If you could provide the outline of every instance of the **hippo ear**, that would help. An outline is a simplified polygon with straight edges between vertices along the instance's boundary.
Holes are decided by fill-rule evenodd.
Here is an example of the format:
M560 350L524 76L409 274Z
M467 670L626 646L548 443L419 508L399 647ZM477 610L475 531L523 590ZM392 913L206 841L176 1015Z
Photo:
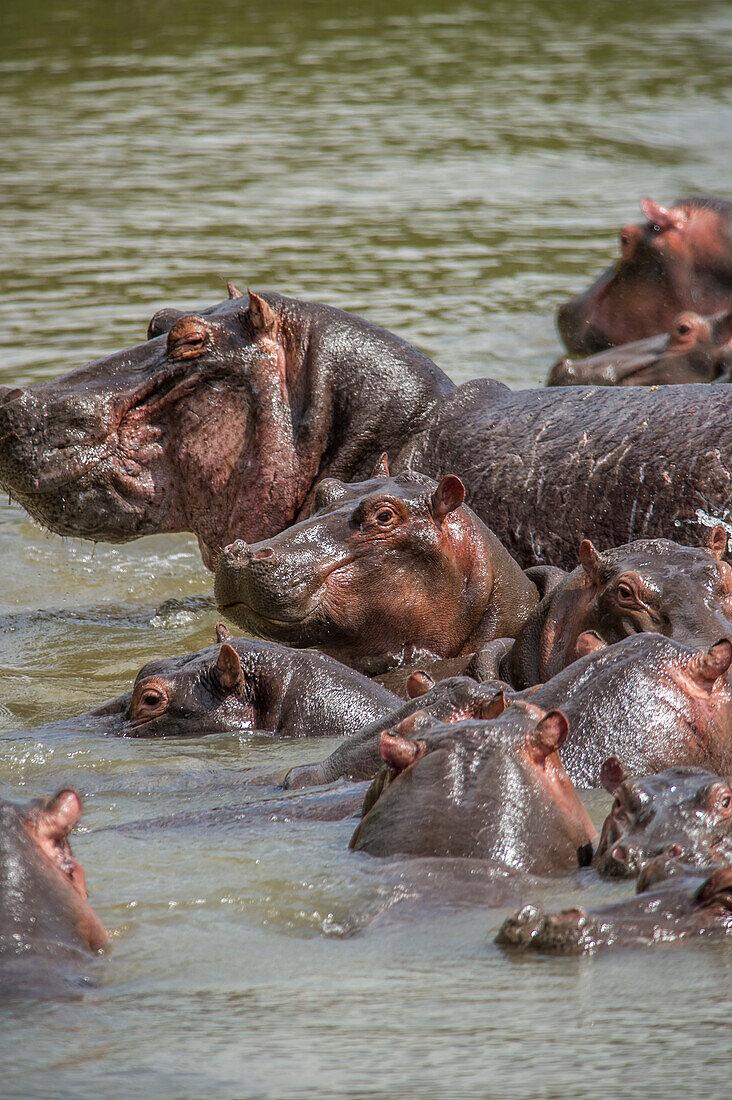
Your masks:
M379 746L379 752L382 760L399 772L403 771L423 755L426 747L424 742L407 740L400 736L395 736L385 731L381 732Z
M447 515L462 505L465 498L465 488L460 478L454 475L447 475L442 480L431 497L431 507L433 515L437 523L441 523Z
M370 476L373 479L389 478L390 474L388 462L388 456L387 452L383 452L376 463Z
M732 910L732 868L726 866L718 869L700 886L695 895L695 899L702 904L707 905L718 904L728 910Z
M710 690L713 685L729 668L732 663L732 643L724 637L710 647L708 651L697 653L691 658L687 667L687 672L696 683Z
M216 639L217 643L221 643L230 640L235 636L223 622L217 622L215 627Z
M248 312L251 325L257 337L274 336L277 329L277 315L270 305L261 297L249 290L249 305Z
M712 338L714 343L720 347L732 342L732 310L715 315L712 322Z
M317 485L313 494L312 509L312 513L329 506L342 498L348 493L344 483L335 478L323 478Z
M240 683L242 678L241 662L237 652L232 646L225 642L220 647L215 667L217 679L221 687L228 692L234 691Z
M411 737L414 732L416 727L428 718L428 713L423 709L417 709L396 725L396 732L400 737L405 738Z
M489 700L485 700L480 703L478 707L476 717L483 720L492 720L500 716L510 704L509 700L504 690L500 690Z
M599 576L599 568L602 556L589 539L583 539L579 548L579 557L581 566L587 575L593 582L597 583Z
M435 685L435 680L422 670L417 670L411 674L407 680L406 685L407 693L410 699L414 699L423 695L430 691Z
M721 524L717 524L710 532L707 538L706 543L707 548L711 551L718 560L722 559L727 550L729 534L725 526Z
M643 198L640 203L641 211L648 221L658 226L661 231L673 228L682 229L687 222L688 214L681 208L667 208L648 198Z
M627 777L624 769L617 757L611 756L605 760L601 767L600 778L602 787L611 794L614 794L617 788L624 782Z
M80 820L82 812L81 800L77 792L70 788L66 788L59 791L45 808L44 815L44 820L50 834L56 839L63 839L73 830Z
M231 281L227 281L226 286L227 286L228 300L234 300L243 297L242 293Z
M583 657L601 650L607 648L607 644L595 631L590 630L582 632L577 639L576 646L576 650L578 657Z
M569 732L569 723L562 710L554 709L547 712L540 720L534 730L527 734L526 745L534 762L540 764L544 762L548 756L557 751L566 740Z

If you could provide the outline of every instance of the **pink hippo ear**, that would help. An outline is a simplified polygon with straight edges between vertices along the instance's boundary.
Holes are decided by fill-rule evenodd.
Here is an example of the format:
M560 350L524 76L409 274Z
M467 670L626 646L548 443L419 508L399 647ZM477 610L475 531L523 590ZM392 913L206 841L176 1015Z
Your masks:
M680 230L684 227L688 219L687 212L679 208L667 208L648 198L643 198L640 203L640 207L643 214L654 226L658 226L661 231L673 228Z
M554 709L547 712L539 721L535 728L526 735L526 747L534 763L543 764L547 757L558 750L565 741L569 733L569 723L562 710Z
M600 778L602 787L611 794L614 794L617 788L624 782L627 777L625 770L617 757L611 756L605 760L601 767Z
M417 670L408 677L406 684L407 693L410 699L414 699L423 695L430 691L435 685L435 680L422 670Z
M383 452L380 456L370 476L372 479L389 478L390 474L388 462L388 456L387 452Z
M581 633L577 639L576 646L576 650L578 657L583 657L606 648L608 644L594 631L589 630Z
M483 720L492 720L500 716L506 709L509 705L509 700L504 690L500 690L489 700L485 700L480 703L477 712L476 717Z
M724 637L710 647L708 651L696 653L691 659L687 667L688 674L695 683L710 690L716 681L726 673L732 663L732 643Z
M215 627L216 639L217 643L228 641L234 637L233 633L229 629L223 622L217 622Z
M249 319L255 334L258 338L265 337L274 337L277 331L277 315L271 306L262 298L249 289L249 304L248 311Z
M223 689L230 692L234 691L240 683L242 678L241 662L238 653L232 646L225 642L220 646L215 668L218 681Z
M234 300L243 297L242 293L231 281L227 281L226 286L227 286L228 300Z
M382 760L399 772L403 771L423 755L426 745L421 741L414 741L408 740L401 736L395 736L385 731L380 734L379 751Z
M579 549L579 557L581 566L589 578L596 584L599 579L599 568L602 558L601 554L589 539L584 539L581 543Z
M727 550L729 533L723 524L717 524L710 532L707 538L706 543L707 548L711 551L718 560L722 559Z
M44 820L48 829L48 833L56 839L62 839L69 835L79 822L82 812L82 806L80 797L73 789L67 788L59 791L50 802L44 811Z
M437 523L441 523L447 515L462 505L465 498L465 488L460 478L454 475L447 475L441 481L431 498L431 506L433 515Z

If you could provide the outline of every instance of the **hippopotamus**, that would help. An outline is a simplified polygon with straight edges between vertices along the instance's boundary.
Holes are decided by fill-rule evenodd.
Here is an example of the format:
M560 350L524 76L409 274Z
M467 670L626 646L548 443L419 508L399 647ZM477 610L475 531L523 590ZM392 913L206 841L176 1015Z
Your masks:
M732 568L722 559L726 551L728 534L726 527L718 524L708 533L706 547L687 547L666 539L641 540L600 552L590 540L583 540L579 548L579 565L548 592L520 631L513 646L497 665L498 676L520 689L549 679L583 654L578 648L578 639L592 630L601 644L609 644L638 632L657 632L697 648L708 647L722 638L732 636Z
M571 354L584 355L667 331L675 315L684 309L710 315L728 306L732 297L732 202L708 197L688 197L667 208L647 197L641 201L641 210L646 220L643 224L626 226L620 231L621 256L589 289L560 307L557 319L560 335Z
M0 985L4 990L7 965L33 958L43 963L83 959L104 949L109 943L108 933L89 903L84 870L73 856L68 838L82 815L81 799L74 790L65 787L50 798L37 799L24 806L0 799ZM10 965L14 980L22 992L22 979Z
M708 875L695 874L686 867L674 867L674 861L663 860L653 876L639 879L636 896L594 908L572 907L547 916L540 907L529 904L502 924L495 941L505 947L561 955L592 955L599 951L715 940L732 935L732 866L720 867Z
M640 775L662 771L674 765L698 766L723 774L732 773L732 680L727 672L732 664L732 643L724 638L706 651L698 651L658 634L640 633L605 648L595 635L580 635L579 646L588 652L544 684L516 695L498 685L492 704L494 712L519 697L546 709L560 708L569 721L570 734L562 749L562 762L574 784L584 787L600 786L602 764L610 756L618 757L629 772Z
M216 569L215 590L219 609L249 633L293 646L314 646L371 675L424 658L450 658L473 652L499 637L514 637L538 602L538 590L491 532L464 503L465 489L459 478L448 475L438 483L411 471L391 478L385 454L368 481L349 484L330 478L319 483L314 496L311 516L276 536L250 546L240 539L224 550Z
M563 358L553 365L547 380L547 386L588 385L619 386L641 386L694 383L729 382L732 368L732 309L707 318L688 310L675 317L668 332L662 336L655 335L595 354L584 359Z
M188 655L151 661L139 671L132 690L89 714L98 717L101 731L131 737L190 737L221 732L257 729L291 737L316 736L343 736L396 711L404 701L383 687L327 656L314 651L295 651L274 643L233 636L223 624L217 624L218 644Z
M705 769L690 767L671 768L654 775L630 778L619 761L611 756L604 764L602 770L602 784L614 797L613 805L603 825L593 862L595 869L602 875L612 877L636 877L647 863L662 855L678 858L693 866L708 866L732 861L732 788L729 781Z
M430 360L397 336L342 311L273 294L249 294L197 311L164 310L151 321L149 341L71 372L63 378L24 388L0 388L0 485L41 523L61 534L117 542L156 532L189 531L196 533L205 563L213 569L223 548L238 539L260 543L309 515L316 484L328 477L347 482L368 479L381 453L388 452L393 473L416 468L438 481L451 474L467 485L467 502L522 565L574 566L577 537L587 537L603 548L638 538L669 537L700 543L709 527L729 516L732 496L732 445L727 428L732 410L732 391L727 386L650 388L568 387L515 391L486 378L456 387Z
M500 684L489 682L481 685L469 676L457 676L442 680L426 691L420 691L409 701L396 710L362 728L343 741L323 762L296 766L287 773L282 785L287 789L331 783L341 778L354 782L373 779L383 764L380 750L382 733L395 727L401 737L413 737L415 730L436 722L447 723L472 718L486 718L504 709ZM413 673L413 679L419 683L419 673Z
M381 755L388 767L377 776L364 801L364 815L351 840L350 848L375 855L452 856L497 860L516 871L544 874L570 869L589 862L597 833L557 754L568 733L567 718L558 710L547 712L524 702L515 704L494 720L472 720L430 726L415 741L386 732L381 735Z

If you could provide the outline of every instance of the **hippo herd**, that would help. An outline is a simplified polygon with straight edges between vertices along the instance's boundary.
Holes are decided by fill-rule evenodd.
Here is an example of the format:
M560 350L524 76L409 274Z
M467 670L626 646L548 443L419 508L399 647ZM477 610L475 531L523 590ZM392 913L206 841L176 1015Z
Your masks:
M326 759L258 779L273 786L270 811L325 820L360 812L349 848L374 856L485 860L514 876L562 876L584 866L594 875L635 878L637 894L599 909L578 906L551 915L528 901L498 932L504 949L572 954L732 934L732 722L732 571L726 557L732 525L732 444L725 428L732 410L732 202L695 196L668 207L643 199L644 224L621 230L621 258L584 293L559 309L558 324L570 356L553 366L546 389L516 391L484 378L457 387L421 352L387 331L333 307L229 288L227 301L196 311L161 310L151 319L146 342L40 385L0 389L0 485L36 519L58 533L115 543L166 530L195 532L223 616L247 633L236 637L220 622L215 644L192 655L152 660L141 669L131 690L83 717L91 736L182 737L255 729L283 738L326 736L339 740ZM27 806L0 802L0 955L6 968L30 957L44 964L103 951L109 937L87 901L85 878L67 839L82 815L78 793L65 789ZM615 800L599 836L578 789L604 788Z

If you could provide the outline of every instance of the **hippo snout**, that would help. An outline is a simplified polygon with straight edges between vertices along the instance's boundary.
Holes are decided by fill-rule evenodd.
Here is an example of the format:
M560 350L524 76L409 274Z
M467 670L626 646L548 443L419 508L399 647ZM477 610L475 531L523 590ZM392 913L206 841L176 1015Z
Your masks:
M262 619L272 622L297 622L309 613L313 592L317 589L317 577L312 569L306 568L301 554L267 544L249 544L240 539L226 546L217 565L215 580L215 592L218 606L230 614L230 609L237 608L235 620L249 629L258 630Z
M568 358L564 358L555 363L551 370L547 380L547 386L559 386L577 384L577 373L573 361Z

